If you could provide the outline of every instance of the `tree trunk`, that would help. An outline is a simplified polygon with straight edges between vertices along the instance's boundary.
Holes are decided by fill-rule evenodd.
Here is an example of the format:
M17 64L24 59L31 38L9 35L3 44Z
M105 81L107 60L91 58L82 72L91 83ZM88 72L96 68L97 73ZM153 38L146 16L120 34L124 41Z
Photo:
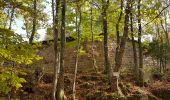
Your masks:
M144 81L143 76L144 72L143 71L143 55L142 44L141 40L142 36L141 31L142 33L141 20L141 14L140 9L141 11L140 7L141 9L141 0L138 0L138 37L139 51L139 85L142 86L143 86Z
M60 68L59 79L57 85L58 83L57 90L57 100L64 100L64 57L65 43L65 19L66 5L66 0L62 0L61 5L62 9L61 14L62 12L61 23L61 42L60 57Z
M116 77L117 81L116 84L112 84L112 85L116 85L117 87L117 88L112 90L116 90L117 89L118 93L121 94L122 94L121 90L118 85L119 83L118 78L119 80L119 71L122 65L122 61L124 53L126 42L126 41L128 37L128 25L129 21L130 7L130 0L127 0L126 4L127 2L127 5L125 11L124 28L123 37L122 37L120 42L118 46L119 46L117 53L116 51L115 60L115 65L114 69L113 76Z
M58 76L59 64L58 53L59 55L58 51L59 53L58 46L58 27L57 29L58 23L58 13L60 0L56 0L56 6L54 6L54 0L52 0L52 8L53 22L53 27L54 41L54 49L55 55L54 53L55 57L55 58L54 62L55 60L54 65L54 75L53 90L53 100L56 100L56 91ZM56 10L54 10L55 7ZM55 13L53 12L56 11Z
M75 87L76 87L76 76L77 76L78 59L79 59L79 48L80 48L80 33L81 33L81 7L80 7L77 5L77 8L78 8L79 23L77 24L78 21L77 21L77 17L76 17L76 28L78 29L76 31L77 31L77 53L76 53L76 59L75 59L75 73L74 73L74 82L73 82L73 100L76 100L76 90ZM78 26L77 26L78 25Z
M161 74L162 72L162 56L161 58L162 52L162 45L161 47L162 43L159 41L157 45L158 45L158 49L160 54L159 53L160 57L159 55L158 60L159 67L160 69L159 70ZM160 28L159 28L158 24L156 24L157 38L157 40L161 40L162 42L161 38L162 39L160 32Z
M121 10L116 24L116 31L117 41L117 45L119 45L120 41L120 38L119 25L122 18L123 12L123 0L121 0L121 7L120 5ZM117 50L120 48L117 48L116 51L117 53ZM116 46L118 47L120 46Z
M93 63L93 67L96 73L98 72L98 68L96 64L96 60L94 54L94 39L93 26L93 0L92 0L91 7L91 39L92 45L91 43L92 53L92 57Z
M137 56L136 43L135 44L134 36L133 23L133 5L134 1L132 0L131 1L131 6L130 19L131 33L132 42L133 50L133 57L134 69L135 75L133 75L137 77L135 77L137 82L138 81L139 71L138 73L139 69L138 67L138 63L137 59L138 61Z
M105 62L104 60L105 66L105 72L108 76L109 80L111 76L109 75L111 74L110 70L110 66L108 54L108 33L107 18L107 13L108 3L109 5L108 1L102 0L102 11L103 9L102 13L103 27L104 41L104 54Z
M124 28L123 37L121 38L120 45L118 45L119 47L119 49L116 55L115 59L115 63L114 72L118 72L122 65L122 60L124 53L126 42L126 41L128 37L128 27L129 17L130 11L130 7L129 3L130 5L130 0L127 0L127 6L125 10L125 15L124 24Z
M165 27L164 28L163 21L161 20L161 26L165 34L166 37L166 39L165 39L165 43L169 44L169 39L168 39L169 37L168 37L167 25L166 24L168 23L166 22L166 18L165 18ZM160 38L161 38L161 44L162 44L160 48L161 49L161 52L160 53L162 53L161 55L167 55L167 53L168 51L166 49L163 49L164 47L163 46L165 46L165 45L163 45L164 44L164 42L163 42L163 36L162 36L163 34L161 34ZM163 71L165 71L166 68L165 67L166 67L166 60L167 60L167 57L165 56L162 57L162 67L163 67ZM165 47L166 48L166 47Z
M119 25L121 21L123 13L123 0L121 0L121 5L120 6L121 10L116 24L116 32L117 40L117 44L115 56L115 63L117 59L120 59L118 58L117 58L119 53L118 54L120 47L120 31L119 33L120 29L119 31Z
M32 31L31 35L29 39L29 43L32 44L34 37L34 36L36 32L36 19L37 5L37 0L32 1L35 3L33 4L34 6L33 19L33 24Z
M164 31L166 39L165 38L166 42L165 40L166 45L169 45L169 39L168 30L167 17L167 13L165 10L164 15L164 24L163 26L163 22L161 19L161 24L162 28ZM166 57L168 56L164 56L163 61L163 70L166 71L167 61L168 58ZM164 55L167 55L168 52L167 49L166 49L163 51ZM164 47L166 48L168 47Z
M167 43L169 44L169 40L168 29L167 16L166 14L168 13L166 11L164 14L165 20L164 18L165 24L165 31Z
M11 29L12 23L14 19L14 15L15 9L16 8L12 7L10 19L9 25L9 29Z
M160 41L161 39L160 44L160 60L161 66L160 66L162 70L162 74L164 70L164 58L163 60L164 56L164 52L165 53L163 49L164 49L163 44L163 34L160 34Z

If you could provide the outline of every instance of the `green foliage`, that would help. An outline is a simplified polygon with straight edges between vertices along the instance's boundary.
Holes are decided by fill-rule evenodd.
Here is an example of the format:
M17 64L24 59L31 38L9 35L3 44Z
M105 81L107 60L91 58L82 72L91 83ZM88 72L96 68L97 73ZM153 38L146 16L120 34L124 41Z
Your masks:
M144 41L142 45L143 51L144 54L148 54L149 53L150 45L149 46L150 43L146 41L145 42Z
M79 52L80 57L81 56L86 55L86 51L82 49L84 48L82 47L80 47Z
M0 45L0 60L12 61L18 64L31 64L33 60L39 60L42 58L37 55L36 54L36 47L30 45L26 43L24 43L24 42L20 36L15 34L8 30L4 31L1 30L0 33L0 37L4 37L0 40L0 43L2 43L2 45Z
M158 59L161 58L167 58L165 59L170 60L170 51L169 53L170 49L170 45L169 44L165 42L165 43L159 40L154 40L153 42L149 43L148 52L150 55L151 53L151 56Z
M152 73L153 80L154 79L162 80L161 79L164 74L160 72L161 71L157 68L153 68L151 73Z
M53 39L53 28L49 27L48 27L46 31L46 40L50 40Z
M47 25L48 18L47 13L44 12L45 6L45 1L41 0L37 0L37 4L36 5L37 9L36 11L32 10L35 8L33 8L33 2L34 4L33 0L28 1L30 2L25 2L25 0L20 0L25 3L25 6L26 4L28 8L29 7L32 11L31 10L31 14L30 12L22 11L23 10L18 11L18 14L22 15L21 17L23 18L24 22L24 26L21 28L24 30L26 30L27 36L26 34L27 38L30 38L32 31L32 26L34 18L34 14L32 13L36 12L36 32L37 30L40 29L45 28ZM36 38L38 38L38 34L37 31L35 35Z
M69 47L67 48L72 47L76 47L77 43L77 41L70 41L72 42L67 42L66 45L66 47Z
M35 53L37 53L36 48L37 47L36 45L34 46L27 44L29 43L24 42L21 36L16 34L12 31L8 29L5 29L1 28L0 31L0 65L1 63L0 72L0 92L6 94L10 93L8 92L13 92L17 91L21 86L22 88L22 83L23 83L27 81L23 78L19 77L19 75L21 75L25 74L21 69L20 71L18 67L22 66L21 65L21 64L24 65L32 64L34 61L42 59L43 58L39 56Z
M19 74L23 75L26 73L20 72L20 71L13 68L7 67L8 68L0 67L1 68L0 75L0 93L8 94L10 91L14 91L13 92L18 90L18 89L22 87L22 83L24 83L27 81L23 78L21 78L17 75ZM14 70L16 71L13 71Z
M94 40L98 41L102 41L103 40L103 36L96 36L95 35Z

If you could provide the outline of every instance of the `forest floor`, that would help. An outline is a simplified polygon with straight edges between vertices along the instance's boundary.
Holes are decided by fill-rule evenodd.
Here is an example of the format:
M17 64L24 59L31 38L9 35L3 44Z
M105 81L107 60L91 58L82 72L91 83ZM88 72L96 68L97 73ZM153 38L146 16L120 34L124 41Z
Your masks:
M119 95L117 95L114 93L112 93L110 86L108 83L107 77L104 74L100 73L94 73L94 71L90 72L85 72L79 71L77 75L76 86L76 96L78 100L116 100L116 98L118 98L121 100L124 100L119 97ZM143 87L142 88L135 85L133 75L131 74L125 74L127 75L122 75L121 79L124 86L128 88L128 91L123 92L127 99L124 99L126 100L170 100L170 95L169 97L170 91L170 84L169 82L161 81L158 80L146 85L147 86ZM45 74L43 77L41 82L34 87L33 86L32 92L31 92L25 96L23 96L22 100L51 100L52 87L52 83L53 75L51 74ZM70 71L66 71L64 82L65 82L65 94L67 98L67 100L72 100L72 93L73 77L74 77L73 73L67 73Z
M132 74L132 67L130 67L131 69L127 69L122 72L121 73L120 78L121 82L120 83L120 87L124 87L122 88L126 89L122 91L124 96L125 97L123 97L119 95L115 92L113 93L109 84L108 85L108 80L105 74L103 74L103 59L99 56L97 62L100 66L99 67L99 73L96 73L91 65L91 60L87 54L86 56L82 56L79 58L79 62L77 75L76 86L76 96L77 100L118 100L116 99L125 100L170 100L170 81L159 78L155 80L155 79L146 84L142 87L138 87L135 83L134 75ZM53 64L54 60L53 53L54 52L52 46L48 46L45 48L41 49L40 55L44 57L44 60L40 63L36 64L32 67L36 67L38 66L44 68L44 74L40 82L37 84L32 81L36 79L37 78L32 78L35 73L29 67L24 70L28 70L28 73L26 77L27 83L23 85L23 90L20 95L21 96L21 100L51 100L52 95L53 81ZM74 48L67 48L67 53L65 59L66 66L65 68L64 85L65 95L67 98L67 100L72 100L72 91L74 75L75 59L75 55ZM169 73L166 77L167 79L170 75ZM100 51L99 54L103 54ZM113 81L114 84L117 81ZM112 88L116 88L116 85L115 87ZM125 98L126 96L126 99L122 99Z

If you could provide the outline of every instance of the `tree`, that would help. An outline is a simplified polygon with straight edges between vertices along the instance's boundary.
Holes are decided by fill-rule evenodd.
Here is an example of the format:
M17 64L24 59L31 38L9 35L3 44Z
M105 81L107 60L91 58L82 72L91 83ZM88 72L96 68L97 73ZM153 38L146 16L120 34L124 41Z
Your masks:
M66 0L63 0L61 3L61 8L62 6L61 13L62 14L61 21L61 41L60 56L60 66L59 79L57 85L58 83L57 90L57 100L64 100L64 55L65 41L65 19L66 5Z
M44 29L46 28L48 19L49 19L46 12L45 11L45 6L46 8L45 1L41 0L36 0L36 4L35 6L35 1L33 0L23 0L24 4L25 5L31 9L29 12L24 10L17 10L16 8L16 13L19 17L19 18L23 19L24 23L23 21L24 25L23 24L22 29L26 31L26 34L25 35L29 42L31 40L32 42L38 38L37 30L44 28ZM35 11L35 7L36 5L36 9Z
M131 35L133 50L133 58L134 68L134 72L135 72L134 74L136 77L135 76L136 80L137 82L138 80L139 76L138 78L139 74L138 70L139 71L138 65L137 52L136 47L136 43L134 38L134 34L133 21L134 20L133 17L133 10L134 0L131 0L130 9L131 7L130 18L130 23Z
M116 53L115 61L114 74L113 72L114 76L118 77L117 78L117 82L118 81L119 73L119 71L122 65L122 60L124 53L126 42L126 41L128 37L128 33L129 29L128 31L129 24L129 20L130 8L130 0L127 0L127 3L125 11L124 24L124 30L123 35L121 39L119 46L118 44L119 48L118 51ZM117 90L118 88L118 82L117 84Z
M77 1L77 8L76 12L78 16L76 18L76 23L77 31L76 29L77 35L77 48L75 49L77 49L76 53L75 66L74 78L73 87L73 100L76 100L76 91L75 86L76 88L76 81L77 71L78 67L77 69L78 65L79 53L80 45L80 41L81 27L81 20L82 20L81 16L82 18L81 13L81 5L82 7L81 2L80 0L78 3Z
M116 23L116 36L117 36L117 45L119 45L120 42L120 32L119 32L120 30L119 30L119 25L122 18L122 14L123 14L123 0L121 0L121 5L120 8L121 8L120 14L119 14L118 20L117 20L117 23ZM119 49L118 47L120 46L117 46L117 48L116 48L116 52L118 52L118 49ZM116 54L117 54L117 53Z
M59 10L59 6L60 0L56 0L55 2L57 2L54 4L54 1L52 0L52 8L53 22L53 27L54 41L54 47L55 55L54 53L55 57L55 58L54 62L55 60L54 65L54 76L53 91L53 100L56 100L56 89L58 81L58 77L59 63L59 58L58 60L59 56L58 43L58 35L59 31L58 33L59 28L58 30L59 22L59 15L58 17ZM55 4L57 5L55 6L54 7ZM54 9L55 7L55 11Z
M117 53L115 59L115 66L114 71L117 72L118 72L122 64L122 58L124 53L127 37L128 39L128 24L129 20L130 8L130 0L127 1L127 6L125 10L125 16L124 23L124 27L123 38L122 36L119 46L118 44L119 48L118 52L115 53Z
M29 43L32 44L32 40L33 41L36 30L36 23L37 9L37 0L34 0L33 3L34 10L33 14L33 18L32 31L31 35L29 39Z
M12 7L10 19L9 25L9 29L11 29L12 23L14 19L15 9L16 8Z
M109 0L105 1L107 0L102 0L102 15L103 27L104 41L104 58L105 60L104 61L105 65L104 63L105 67L105 72L108 76L109 80L111 77L111 71L108 55L108 30L107 23L108 25L107 20L107 11L109 4Z
M144 81L143 76L144 72L143 71L143 56L142 43L141 39L142 37L142 32L141 19L141 0L138 0L138 38L139 52L139 85L142 86L143 86Z
M90 31L91 29L91 42L92 42L91 46L92 50L92 54L93 66L95 71L98 72L97 65L96 66L96 61L94 53L94 38L93 25L93 0L91 0L91 22L90 20L91 25L89 26L91 26Z

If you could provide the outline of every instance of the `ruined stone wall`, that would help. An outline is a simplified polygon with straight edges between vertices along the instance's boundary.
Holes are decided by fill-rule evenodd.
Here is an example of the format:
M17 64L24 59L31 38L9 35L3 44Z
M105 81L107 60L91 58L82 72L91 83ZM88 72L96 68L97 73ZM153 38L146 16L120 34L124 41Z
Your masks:
M83 46L83 49L86 53L83 55L81 55L79 56L78 71L82 71L83 70L84 72L88 72L89 70L93 70L92 54L91 43L89 42L85 42ZM53 45L50 45L50 46L42 48L38 54L44 57L43 64L44 62L43 66L48 67L49 67L53 68L54 60L54 52ZM65 52L65 68L69 69L65 71L74 71L75 63L76 54L76 50L75 47L66 47ZM94 49L94 53L97 65L100 70L103 70L104 66L104 57L103 42L97 41L95 43ZM126 67L133 66L133 52L131 43L127 43L124 56L123 59L123 63L122 67ZM116 44L115 42L109 41L109 46L108 44L109 52L109 59L112 66L114 66L115 61L114 60L115 54ZM92 69L89 69L90 68Z

